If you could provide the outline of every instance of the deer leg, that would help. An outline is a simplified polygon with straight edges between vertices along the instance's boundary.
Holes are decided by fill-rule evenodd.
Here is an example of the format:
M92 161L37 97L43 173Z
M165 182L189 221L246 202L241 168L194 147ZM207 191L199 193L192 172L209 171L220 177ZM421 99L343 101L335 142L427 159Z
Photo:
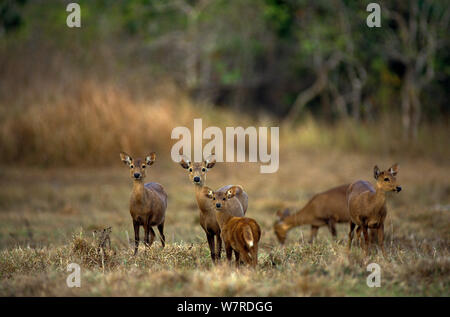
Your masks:
M149 245L149 227L150 227L146 221L143 227L144 227L144 243L147 248Z
M134 255L136 255L138 251L139 239L139 232L140 226L138 222L133 220L133 224L135 235L135 248Z
M335 238L337 237L337 232L335 224L335 220L333 219L329 219L328 224L328 228L330 232L334 239Z
M355 225L356 227L355 223L351 222L350 223L350 229L348 237L349 236L348 246L347 247L348 251L350 251L353 237L354 231Z
M364 237L365 243L364 250L365 248L365 255L367 256L369 253L369 246L370 242L369 240L368 229L366 225L362 225L362 229Z
M235 259L236 263L235 262L236 267L239 267L240 265L240 253L238 251L234 250Z
M378 240L378 238L377 240L378 230L380 229L376 228L378 229L370 229L370 239L371 243L376 243L374 242Z
M164 228L164 222L160 224L157 227L158 230L160 234L160 239L162 246L163 249L165 247L165 243Z
M153 244L155 237L155 233L153 229L149 224L148 227L148 232L150 236L150 239L147 238L147 240L150 240L146 243L148 243L148 247L151 247L152 243Z
M356 236L358 243L359 246L362 247L363 247L362 242L362 227L358 226L356 230Z
M255 269L256 268L258 261L258 245L255 244L250 251L251 253L252 261L252 265Z
M311 234L310 238L309 243L312 243L315 238L316 238L318 231L319 227L317 226L311 226Z
M225 246L226 256L229 263L231 263L232 259L232 251L233 251L231 246L232 245L225 242Z
M381 250L384 257L387 258L387 255L384 246L384 224L381 224L378 229L378 244Z
M221 256L222 248L222 239L220 234L217 234L216 237L217 248L217 252L216 256L217 260L220 260Z
M241 252L240 255L242 256L244 263L250 265L252 264L252 260L248 253L249 252L243 251L245 252Z
M212 233L207 233L207 238L210 251L211 258L214 264L216 263L215 246L214 238L214 234Z

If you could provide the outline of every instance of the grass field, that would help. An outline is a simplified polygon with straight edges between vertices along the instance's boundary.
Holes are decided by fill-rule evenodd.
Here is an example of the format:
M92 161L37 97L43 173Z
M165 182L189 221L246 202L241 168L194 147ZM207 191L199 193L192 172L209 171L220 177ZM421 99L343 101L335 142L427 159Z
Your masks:
M161 249L159 240L147 251L142 245L136 258L127 238L133 236L132 222L128 210L128 201L132 182L118 155L109 159L118 161L111 167L90 167L41 169L29 167L3 166L0 171L0 296L280 296L450 296L450 183L448 162L440 162L426 157L410 159L405 156L367 155L335 151L285 148L281 142L280 169L276 174L259 174L259 164L233 164L219 163L208 173L207 184L214 189L226 184L241 184L249 195L248 216L257 219L263 231L257 269L235 269L224 262L215 268L211 263L205 235L199 224L193 185L189 183L186 171L171 161L160 158L151 168L146 180L163 184L169 196L165 230L167 241L166 249ZM394 160L401 164L398 179L403 188L402 193L389 195L385 242L389 256L386 260L378 252L366 260L358 246L354 247L350 255L345 252L348 225L338 225L338 240L333 242L327 229L320 229L317 242L308 244L309 226L290 231L285 248L279 245L272 230L276 209L286 204L300 207L314 194L330 187L359 179L372 180L372 166L388 167ZM112 226L112 248L103 260L93 246L93 230ZM381 266L381 288L370 288L365 284L368 273L365 266L373 261ZM81 265L81 288L67 288L67 266L71 261Z

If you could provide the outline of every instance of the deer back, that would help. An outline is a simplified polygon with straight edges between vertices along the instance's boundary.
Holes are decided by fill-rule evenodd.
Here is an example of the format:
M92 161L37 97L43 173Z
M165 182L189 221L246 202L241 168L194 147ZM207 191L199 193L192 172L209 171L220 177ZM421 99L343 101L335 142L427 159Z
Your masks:
M331 189L319 194L315 198L315 208L316 216L320 218L334 218L338 222L347 222L350 220L348 212L347 199L347 191L349 187L349 184L345 184Z
M370 196L376 192L372 185L366 181L358 181L351 184L348 189L347 196L349 215L353 222L358 223L358 218L362 216L367 217L371 211Z

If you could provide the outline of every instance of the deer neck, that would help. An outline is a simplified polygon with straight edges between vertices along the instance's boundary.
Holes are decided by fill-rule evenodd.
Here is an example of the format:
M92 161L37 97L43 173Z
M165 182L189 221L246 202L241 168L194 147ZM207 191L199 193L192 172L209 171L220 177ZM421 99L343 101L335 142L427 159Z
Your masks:
M146 194L143 180L134 180L133 183L132 196L132 200L135 202L133 203L142 204L146 199Z
M378 210L385 205L386 197L386 192L377 184L375 193L372 194L371 198L371 202L375 209Z
M225 211L220 211L216 210L216 215L217 221L221 230L222 230L223 226L225 226L232 217L233 219L233 216L229 213Z
M292 228L303 225L310 224L311 224L313 220L313 216L311 212L310 211L309 204L307 204L307 205L298 211L294 214L287 216L283 221L283 226L286 230L290 230Z
M202 190L203 190L204 186L199 184L195 184L195 192L196 200L201 212L205 212L207 209L207 203L208 205L209 198L205 197Z

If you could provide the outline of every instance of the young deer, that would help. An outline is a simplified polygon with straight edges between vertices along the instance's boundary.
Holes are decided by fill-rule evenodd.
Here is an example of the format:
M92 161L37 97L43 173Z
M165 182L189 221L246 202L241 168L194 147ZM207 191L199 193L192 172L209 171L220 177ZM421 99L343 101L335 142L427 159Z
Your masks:
M232 214L235 208L243 212L242 204L237 205L233 204L233 198L237 195L242 194L243 190L241 186L231 186L226 192L220 191L215 192L206 186L202 190L203 195L214 201L215 205L217 221L221 230L221 235L225 245L226 255L229 262L232 260L232 251L234 251L237 267L242 259L245 263L256 267L258 259L258 245L261 235L261 229L257 222L253 219L246 217L236 217Z
M222 242L220 232L220 227L216 218L214 205L212 203L203 193L203 189L205 186L206 176L207 170L213 168L216 162L215 158L212 154L204 162L198 163L192 163L184 155L180 161L180 165L189 172L189 177L195 188L195 195L198 206L200 210L200 224L206 234L210 251L212 261L215 263L221 258ZM230 205L233 205L232 211L232 215L240 217L244 215L248 206L248 195L243 191L230 200ZM225 192L232 187L232 185L228 185L219 189L218 192ZM217 253L216 250L215 237L217 244ZM238 208L240 205L242 209Z
M348 246L348 250L350 250L353 237L353 232L356 225L358 225L357 234L362 231L365 243L364 248L365 254L368 255L370 241L369 240L368 229L376 231L378 239L378 244L381 249L384 256L386 257L386 253L384 247L384 222L387 214L386 203L386 193L391 191L400 192L402 188L397 185L396 176L398 172L398 164L395 164L387 170L381 172L377 166L374 167L374 177L376 180L376 189L369 182L363 181L358 181L351 184L347 191L347 197L350 220L350 228Z
M274 231L280 243L284 244L288 231L295 227L303 225L311 225L311 235L309 241L311 244L317 235L319 227L323 226L327 226L333 237L337 236L335 224L349 222L350 220L347 209L347 204L346 193L349 185L347 184L330 189L327 191L317 194L311 198L305 206L294 214L290 214L289 209L282 210L277 211L278 220L274 225Z
M154 240L155 234L151 226L157 226L160 236L163 249L165 245L164 227L165 215L167 204L167 195L163 188L160 184L152 182L144 184L143 180L146 176L146 167L152 165L155 161L157 155L153 152L143 160L139 159L134 160L131 156L121 151L120 156L122 161L129 166L131 178L133 179L133 187L130 200L130 212L133 222L135 237L135 249L134 254L136 255L138 251L139 239L139 232L140 226L144 226L145 236L144 242L150 247Z

